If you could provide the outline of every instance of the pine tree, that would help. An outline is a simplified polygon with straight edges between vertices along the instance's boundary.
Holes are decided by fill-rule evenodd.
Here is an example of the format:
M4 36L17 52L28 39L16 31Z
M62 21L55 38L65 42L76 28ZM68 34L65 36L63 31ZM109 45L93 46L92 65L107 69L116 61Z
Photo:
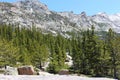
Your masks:
M116 32L112 31L112 29L111 30L110 28L107 36L107 40L106 38L107 42L107 47L110 54L111 60L110 59L111 65L110 64L111 69L111 73L114 78L117 78L117 67L119 64L118 65L119 61L119 57L118 59L119 53L119 47L120 49L119 44L119 37L114 33Z
M82 50L83 54L82 56L84 57L83 60L85 61L85 65L83 62L83 66L86 67L82 70L86 73L84 74L96 74L94 75L99 74L95 72L97 71L99 65L99 61L100 51L98 50L100 50L98 45L100 45L96 43L98 43L97 40L98 40L94 32L94 27L92 27L91 30L87 30L87 31L88 32L84 33L82 42L83 50L82 48L83 52Z
M42 45L36 44L36 48L34 49L33 56L32 55L33 61L31 62L33 62L35 66L38 66L41 70L44 65L46 61L47 63L48 61L49 53L47 47L44 45Z
M19 48L12 46L14 45L10 42L5 41L7 40L0 40L0 65L9 65L13 66L16 65L17 62L19 57L18 58L19 54Z

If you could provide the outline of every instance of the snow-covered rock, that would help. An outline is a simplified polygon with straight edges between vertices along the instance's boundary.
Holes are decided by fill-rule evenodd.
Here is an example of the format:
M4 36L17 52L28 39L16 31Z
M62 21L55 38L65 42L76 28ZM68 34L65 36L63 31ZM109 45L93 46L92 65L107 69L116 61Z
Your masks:
M12 67L8 66L7 66L5 70L5 73L3 74L8 75L18 75L18 73L17 68Z

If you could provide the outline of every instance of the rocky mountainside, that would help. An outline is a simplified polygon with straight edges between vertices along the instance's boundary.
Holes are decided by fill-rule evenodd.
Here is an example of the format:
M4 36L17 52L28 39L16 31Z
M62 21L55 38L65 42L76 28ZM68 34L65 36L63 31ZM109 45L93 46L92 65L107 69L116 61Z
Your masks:
M15 3L6 3L1 2L0 5L0 24L6 23L4 24L10 24L19 25L21 27L28 27L35 26L41 28L44 32L48 32L48 31L53 33L54 34L58 33L64 34L64 33L73 31L75 32L88 29L89 28L93 25L97 31L106 31L110 28L111 28L117 32L119 33L120 31L120 14L108 15L105 13L99 13L95 15L91 16L87 16L85 12L83 12L80 14L75 14L72 12L58 12L52 11L48 9L47 5L46 5L42 3L38 1L40 0L22 0Z

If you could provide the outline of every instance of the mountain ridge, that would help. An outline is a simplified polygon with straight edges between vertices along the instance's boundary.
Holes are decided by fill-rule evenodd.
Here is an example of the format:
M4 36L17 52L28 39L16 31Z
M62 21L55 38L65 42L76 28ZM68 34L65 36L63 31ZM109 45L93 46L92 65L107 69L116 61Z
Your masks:
M80 14L75 14L72 12L58 12L52 11L48 9L47 5L46 5L42 3L38 1L40 0L34 0L36 1L30 0L23 0L13 3L0 3L0 23L10 24L19 25L21 27L28 27L28 28L34 25L35 26L40 28L45 32L49 32L47 31L54 33L54 34L59 33L64 33L73 31L76 32L80 32L82 30L88 30L86 29L91 28L92 24L94 26L96 31L108 31L109 28L112 28L115 32L120 33L120 14L109 15L105 13L99 13L92 16L87 16L85 12L83 12Z

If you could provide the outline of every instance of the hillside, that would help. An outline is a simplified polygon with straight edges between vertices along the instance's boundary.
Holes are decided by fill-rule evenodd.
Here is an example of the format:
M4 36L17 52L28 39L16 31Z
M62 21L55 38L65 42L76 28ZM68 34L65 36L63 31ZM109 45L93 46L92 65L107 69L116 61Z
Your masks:
M34 66L35 74L38 74L40 70L41 70L54 74L58 74L63 71L64 73L64 71L69 74L76 74L81 75L81 74L92 77L106 77L111 78L120 79L120 35L118 35L118 34L120 30L120 14L109 15L105 13L99 13L92 16L88 16L84 11L80 14L75 14L72 12L57 12L49 10L48 6L38 1L40 0L21 0L19 1L14 3L0 2L0 68L4 68L6 69L6 66L16 67L30 65ZM4 74L5 70L2 70L1 73Z
M46 5L42 3L37 0L22 0L15 3L0 3L0 21L1 25L3 23L16 25L20 25L22 27L30 27L34 25L35 26L40 28L45 32L50 32L54 33L54 34L58 32L62 34L63 33L74 31L75 33L76 31L78 32L82 30L85 30L89 28L93 25L97 31L108 31L109 28L112 28L115 32L119 33L120 29L120 14L107 15L106 13L99 13L92 16L87 16L85 12L83 12L80 14L75 14L72 12L58 12L52 11L48 9L47 5Z

